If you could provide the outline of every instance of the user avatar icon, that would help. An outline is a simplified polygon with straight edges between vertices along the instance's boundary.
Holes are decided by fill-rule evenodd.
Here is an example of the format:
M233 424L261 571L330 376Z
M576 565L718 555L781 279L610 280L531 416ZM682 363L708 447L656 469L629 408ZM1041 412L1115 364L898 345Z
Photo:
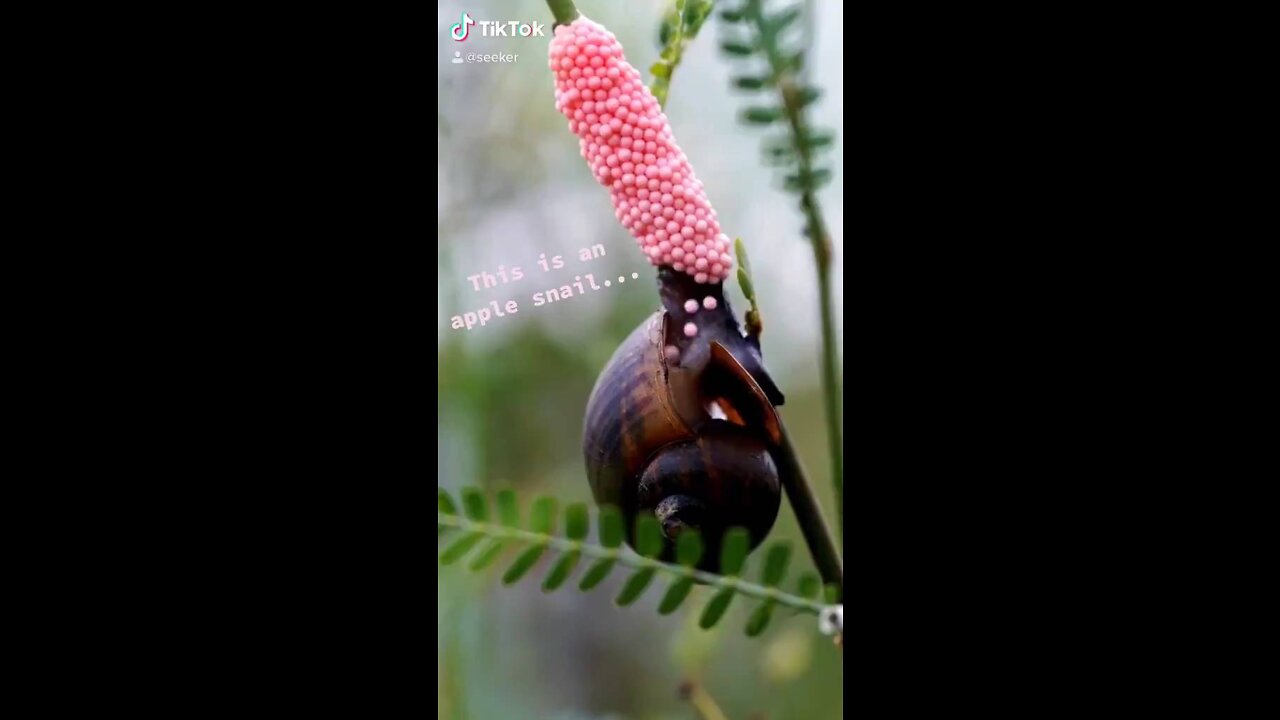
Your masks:
M463 64L464 62L461 56L461 51L455 51L454 56L451 62L454 64Z

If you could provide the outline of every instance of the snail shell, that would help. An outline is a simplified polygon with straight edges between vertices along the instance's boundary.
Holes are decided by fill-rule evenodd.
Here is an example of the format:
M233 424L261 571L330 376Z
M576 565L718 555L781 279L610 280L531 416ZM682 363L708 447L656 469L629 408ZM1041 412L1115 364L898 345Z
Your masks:
M700 567L715 571L719 558L718 542L726 529L737 526L747 528L752 548L761 542L775 522L780 503L779 473L769 451L778 438L777 419L769 398L733 354L710 332L696 349L688 342L680 362L669 360L663 349L681 340L668 313L658 312L649 317L623 342L597 380L586 409L583 443L588 479L597 503L615 505L622 511L632 543L636 515L648 512L658 518L668 541L665 556L670 559L674 538L687 527L699 529L706 547ZM720 317L711 313L704 321L708 327ZM733 320L726 303L723 313Z

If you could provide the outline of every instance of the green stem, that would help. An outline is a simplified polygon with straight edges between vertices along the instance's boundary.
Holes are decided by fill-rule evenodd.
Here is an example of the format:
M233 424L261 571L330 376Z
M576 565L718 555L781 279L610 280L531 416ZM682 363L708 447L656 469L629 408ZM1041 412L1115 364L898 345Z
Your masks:
M779 477L788 497L815 565L825 584L836 584L840 589L840 597L843 598L844 581L842 560L830 530L822 515L820 505L804 471L790 437L782 426L782 442L774 456L778 465Z
M831 243L811 179L802 182L801 207L805 215L806 233L812 244L818 280L822 338L822 369L825 410L839 533L843 539L843 453L842 418L840 381L836 369L838 363L830 277ZM797 81L794 69L778 50L773 31L769 29L760 4L749 4L748 15L756 25L781 98L797 156L799 177L812 179L813 175L813 160L808 138L808 126L804 116L803 84Z
M623 565L637 569L651 568L678 577L685 577L720 588L731 588L743 595L816 615L826 606L818 602L786 593L776 589L744 581L738 578L718 575L679 565L673 565L641 556L634 553L532 532L505 526L476 522L463 517L438 511L438 524L463 530L478 532L488 537L547 546L562 552L578 551L583 555L599 559L612 559Z
M815 262L817 268L823 345L822 366L825 411L832 467L832 481L834 486L839 532L843 539L843 457L842 418L840 379L837 373L837 355L830 276L830 242L825 230L821 213L811 193L806 191L801 201L805 205L808 228L813 241Z
M675 0L676 20L674 34L662 52L661 58L656 65L665 65L666 76L656 75L651 90L658 102L660 108L664 108L668 97L671 78L676 68L681 62L684 45L683 31L684 27L684 0ZM668 51L670 59L667 61Z
M572 0L546 0L547 4L551 11L555 19L557 25L571 23L578 18L580 14Z

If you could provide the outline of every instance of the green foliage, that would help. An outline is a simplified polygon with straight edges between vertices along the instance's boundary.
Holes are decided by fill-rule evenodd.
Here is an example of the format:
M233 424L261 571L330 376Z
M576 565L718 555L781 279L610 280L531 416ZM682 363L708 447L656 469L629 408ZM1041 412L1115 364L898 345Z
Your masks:
M779 542L770 546L766 554L762 580L763 584L770 587L775 587L784 579L789 560L791 549L788 544Z
M677 609L692 589L694 581L691 577L682 577L674 581L669 587L661 602L658 612L664 615L669 614Z
M616 548L621 545L623 537L623 526L622 517L617 508L610 506L601 509L599 517L601 543L607 548Z
M501 581L508 586L515 583L527 573L539 559L545 549L545 545L534 545L522 552L508 569Z
M664 543L660 525L654 516L640 516L637 521L636 542L636 550L643 556L649 558L655 558L662 552Z
M581 555L580 551L571 550L561 556L551 571L544 580L543 587L544 592L551 592L559 588L569 576L575 568Z
M831 147L834 136L831 132L814 132L808 126L804 109L821 98L821 90L806 83L800 74L804 67L806 48L787 38L788 30L802 14L800 5L792 5L772 14L767 12L763 0L746 0L719 12L727 33L720 43L721 50L732 61L747 60L758 66L761 60L770 69L766 75L735 76L730 83L736 88L750 93L773 92L781 105L750 106L741 111L740 118L744 123L761 126L785 123L790 131L785 146L775 140L765 143L764 163L770 166L799 165L799 171L784 176L784 190L810 195L830 179L830 169L817 167L818 151Z
M586 538L589 530L589 524L588 509L584 503L576 503L569 505L566 509L566 535L573 540L582 540Z
M676 542L676 548L677 562L681 565L688 567L695 566L701 558L703 551L703 545L699 534L695 532L686 532L680 534Z
M598 560L583 577L580 583L580 590L585 591L589 591L599 584L612 570L617 561L612 558Z
M484 536L479 532L472 531L456 538L440 553L439 560L440 564L445 565L452 564L467 554L479 541Z
M660 59L651 65L650 72L654 77L650 88L661 107L666 105L672 74L681 61L685 47L695 38L712 11L715 0L674 0L663 17L658 29L658 43L660 50Z
M632 575L616 599L616 605L625 606L635 602L652 581L656 570L651 567L643 569Z
M507 527L519 527L519 510L514 490L506 489L499 492L496 497L498 508L498 516L501 524Z
M482 539L487 541L467 566L475 572L493 565L508 545L524 546L502 575L502 582L510 586L530 573L545 553L555 558L542 582L543 592L554 592L566 584L584 556L594 561L579 580L580 590L592 591L620 565L633 570L615 599L617 606L629 606L641 598L660 573L671 579L657 609L661 615L673 613L688 598L695 583L707 584L716 590L700 615L699 624L706 629L714 626L723 618L736 594L762 601L751 614L744 631L751 636L759 635L767 626L776 606L782 606L817 616L824 606L810 598L817 593L818 579L811 572L800 577L798 596L777 590L785 578L792 548L786 543L773 543L765 549L760 585L743 580L750 541L743 528L731 528L720 541L722 575L696 570L706 547L698 532L682 531L675 543L676 564L659 561L665 547L659 523L651 516L640 516L635 527L636 553L622 547L624 536L622 517L616 508L603 507L598 515L600 544L589 543L590 517L586 504L573 503L564 508L564 536L554 535L559 505L553 497L538 497L531 505L527 529L519 527L519 513L515 495L506 490L497 494L497 522L489 522L490 510L484 494L471 487L461 491L463 514L447 492L438 489L438 533L453 533L445 538L438 558L441 565L453 565L472 553Z
M815 598L822 586L820 578L815 573L807 572L800 576L797 582L797 595L804 598Z
M708 629L717 624L727 610L734 593L733 588L726 588L719 591L706 606L699 621L699 625L704 629Z
M557 503L555 499L550 497L540 497L535 500L531 511L530 528L533 532L545 535L553 534L555 528Z
M485 522L488 518L488 509L484 497L479 490L472 488L465 488L462 492L462 500L465 512L467 517L477 522Z
M821 97L821 91L807 83L804 73L808 40L805 36L812 33L812 16L804 33L791 32L803 14L798 3L773 13L766 11L766 0L735 0L720 9L723 32L720 47L731 62L748 62L753 75L734 77L733 87L759 96L768 91L767 105L753 105L742 112L742 121L762 128L785 124L788 134L783 143L767 137L764 147L764 165L781 169L783 190L799 195L805 222L804 232L812 247L817 271L822 335L822 385L838 527L843 534L843 449L836 339L830 282L831 244L816 193L833 176L829 168L820 166L821 155L832 147L835 133L815 130L809 125L807 109ZM748 332L761 321L755 308L747 316ZM756 74L761 64L769 68L765 75Z
M737 278L745 296L750 304L750 309L746 312L745 322L747 334L758 338L763 328L762 320L754 287L750 274L751 272L749 260L745 246L740 238L736 238L734 246L738 264Z
M753 612L749 618L744 632L749 636L754 637L762 633L772 617L772 611L775 604L771 601L766 601L757 607Z
M475 556L469 566L469 569L473 571L479 571L490 565L501 553L505 545L501 540L491 540L482 551Z
M747 107L739 114L743 121L753 124L770 124L784 117L784 109L775 107Z
M749 537L747 531L743 528L731 528L725 535L722 543L721 570L723 574L731 576L739 576L744 565L749 546Z

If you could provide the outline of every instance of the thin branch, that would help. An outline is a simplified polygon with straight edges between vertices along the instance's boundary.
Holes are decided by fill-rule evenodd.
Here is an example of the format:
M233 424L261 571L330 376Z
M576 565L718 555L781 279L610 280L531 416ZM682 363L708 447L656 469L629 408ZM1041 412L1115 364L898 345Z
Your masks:
M816 496L799 461L798 455L785 428L781 426L782 442L774 454L778 466L779 476L791 504L806 543L824 583L837 585L840 589L840 599L843 600L844 581L842 560L830 530L824 519Z
M801 206L805 216L806 234L811 240L817 271L823 347L822 360L823 394L839 531L843 538L843 442L840 380L836 368L838 362L830 274L832 247L820 206L816 198L814 181L802 181ZM761 3L748 3L747 15L755 25L762 39L768 39L763 44L779 92L797 156L799 178L814 178L814 167L805 112L806 103L803 84L797 77L793 66L779 51L772 33L767 30Z
M623 565L636 569L651 568L678 577L685 577L719 588L731 588L742 595L793 609L818 615L825 608L823 604L783 592L777 589L744 581L738 578L718 575L679 565L670 564L644 557L620 548L608 548L505 526L476 522L463 517L438 511L438 524L469 531L477 532L489 537L549 547L561 552L578 551L583 555L598 559L612 559Z
M680 684L680 696L690 702L698 713L701 720L727 720L727 716L722 711L712 697L698 681L690 680Z
M571 23L578 18L580 14L572 0L546 0L547 4L551 11L557 24L567 24Z

